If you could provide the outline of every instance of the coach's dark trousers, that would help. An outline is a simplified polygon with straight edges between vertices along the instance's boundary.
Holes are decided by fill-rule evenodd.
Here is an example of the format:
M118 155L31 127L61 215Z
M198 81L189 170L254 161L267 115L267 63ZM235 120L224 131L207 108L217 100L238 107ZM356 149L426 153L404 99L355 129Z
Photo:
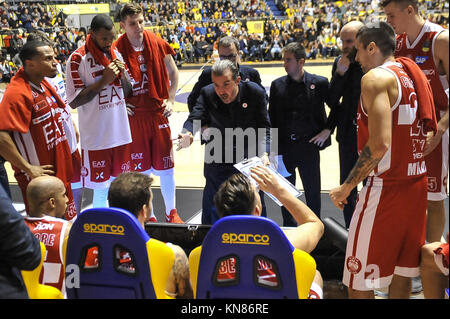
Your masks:
M203 193L202 206L202 224L213 225L219 218L216 208L214 204L214 197L216 193L224 181L225 182L232 175L240 172L231 164L210 164L204 163L204 175L206 182ZM262 216L266 217L267 216L265 204L264 199L264 193L260 191L260 194L263 211L262 212Z
M321 183L320 160L319 148L315 145L311 143L300 141L294 144L290 144L290 147L283 152L283 161L287 170L292 175L286 178L289 181L294 185L296 181L296 174L295 169L297 169L302 182L307 206L320 218L321 204ZM283 220L283 226L289 227L297 225L296 221L288 211L283 206L281 209Z

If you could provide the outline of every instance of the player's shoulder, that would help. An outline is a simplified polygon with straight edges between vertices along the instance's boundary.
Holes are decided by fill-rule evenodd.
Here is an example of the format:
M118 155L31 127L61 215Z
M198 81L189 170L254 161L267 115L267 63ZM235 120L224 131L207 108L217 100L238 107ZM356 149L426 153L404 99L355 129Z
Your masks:
M72 62L78 62L78 63L85 58L88 52L87 51L85 46L81 46L73 52L72 53L69 58L69 61Z
M426 32L441 32L447 29L445 29L445 28L440 25L436 23L430 22L428 19L425 23L424 30ZM448 33L448 30L447 31Z
M435 47L436 49L440 47L448 52L449 48L449 31L448 29L444 29L443 31L438 34L435 40Z
M395 75L391 72L384 68L378 67L370 70L364 74L361 80L361 89L366 91L370 91L374 92L386 89L396 84L396 79Z

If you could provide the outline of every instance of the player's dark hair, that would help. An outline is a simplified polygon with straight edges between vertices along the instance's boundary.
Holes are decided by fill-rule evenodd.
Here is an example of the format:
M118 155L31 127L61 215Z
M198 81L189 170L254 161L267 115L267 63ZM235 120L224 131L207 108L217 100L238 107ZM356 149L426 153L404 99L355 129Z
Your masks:
M19 57L21 61L23 66L26 67L26 60L30 60L40 54L37 49L37 48L45 46L50 46L49 44L45 42L40 40L35 40L37 41L27 41L19 53Z
M394 3L398 5L403 9L404 9L410 5L411 5L417 13L418 9L418 1L416 0L382 0L380 4L381 7L384 8L391 3Z
M253 211L255 207L256 199L255 193L250 180L244 175L240 173L237 173L233 175L226 181L222 184L214 197L214 201L218 214L220 218L233 215L250 215Z
M90 25L90 29L94 32L96 32L103 28L109 31L113 29L114 25L112 20L108 15L104 14L97 14L92 20Z
M46 33L40 30L36 30L34 31L28 35L27 40L27 42L34 41L41 41L47 43L48 43L49 46L54 47L55 45L54 41L53 41L48 37Z
M132 2L125 4L121 10L120 11L120 21L124 22L127 16L132 16L138 14L143 14L143 10L141 6L139 4Z
M356 39L357 39L362 43L365 49L371 42L374 42L380 50L384 57L390 56L394 53L396 44L396 39L395 32L391 26L387 22L380 21L372 24L367 24L360 29L359 30L356 35Z
M132 171L134 172L126 172L119 175L111 184L108 193L108 198L109 206L125 209L137 217L142 207L150 202L151 194L150 187L153 181L151 177L145 174Z

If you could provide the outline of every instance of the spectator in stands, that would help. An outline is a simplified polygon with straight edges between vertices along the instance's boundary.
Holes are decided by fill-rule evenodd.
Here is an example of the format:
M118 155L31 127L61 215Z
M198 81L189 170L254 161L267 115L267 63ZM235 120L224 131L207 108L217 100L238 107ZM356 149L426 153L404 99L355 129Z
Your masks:
M322 56L323 58L327 58L328 56L333 57L335 57L337 52L338 47L337 46L337 40L335 35L331 33L327 33L324 39L324 45L322 51Z
M204 35L200 35L200 39L196 42L194 43L195 57L196 61L199 62L200 57L204 57L204 61L207 62L209 59L212 52L212 46L207 43Z
M151 187L153 180L150 176L139 172L127 172L119 175L111 184L108 193L108 198L109 206L125 209L134 215L143 227L145 222L149 219L152 209L152 194ZM169 276L166 288L166 293L170 296L178 298L192 298L193 296L189 273L187 256L181 247L168 243L166 244L174 251L175 257L174 264Z
M1 20L0 25L0 29L4 30L9 29L10 29L10 25L9 25L7 17L3 17Z
M9 10L8 13L8 22L11 28L11 29L15 29L15 28L19 27L19 17L17 15L13 10Z
M182 43L182 47L181 47L183 54L184 58L184 62L191 63L193 63L194 59L194 48L188 37L185 37Z
M82 34L78 40L77 43L77 48L79 48L85 45L86 43L86 38L84 34Z
M282 42L280 41L278 37L275 37L272 43L272 45L270 51L271 56L273 60L280 60L281 58L281 53L283 46Z
M319 45L317 41L318 40L312 41L314 42L309 43L308 52L306 58L309 59L316 59L317 56L319 52Z
M254 33L255 34L251 34L249 38L250 38L248 45L249 49L249 57L251 61L260 60L262 59L262 52L261 47L262 43L261 38L258 34Z
M183 64L182 63L183 61L182 56L182 52L179 41L178 43L177 40L177 38L173 37L172 36L171 41L169 44L171 48L175 51L175 55L174 59L177 65Z
M15 31L14 30L12 38L10 40L10 44L8 52L10 55L12 57L19 53L24 44L22 39L23 38L19 37L19 32Z
M245 61L246 61L248 56L249 56L248 45L247 36L242 34L239 38L239 45L241 56L241 58Z
M26 29L28 33L29 32L30 32L32 28L31 21L32 23L32 17L29 13L28 8L25 8L23 12L24 13L20 15L20 20L22 24L22 27Z
M8 61L2 54L0 57L0 83L9 83L12 77L15 73L16 69L12 62Z

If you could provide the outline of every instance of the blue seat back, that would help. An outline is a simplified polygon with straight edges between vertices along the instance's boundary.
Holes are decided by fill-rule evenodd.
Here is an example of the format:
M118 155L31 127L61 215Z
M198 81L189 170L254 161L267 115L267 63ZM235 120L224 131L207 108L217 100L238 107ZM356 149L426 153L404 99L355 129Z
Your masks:
M132 214L122 209L114 208L96 208L83 211L76 219L71 229L67 246L66 265L78 265L80 273L79 287L70 287L70 281L75 282L73 278L69 278L70 273L66 273L67 287L67 298L118 298L122 299L151 298L156 298L152 282L152 275L150 271L147 244L150 238L138 221ZM98 267L90 267L85 264L88 248L98 247ZM120 258L118 258L118 251L126 251L133 262L132 271L121 268Z
M315 263L309 255L294 248L278 225L268 218L242 215L244 216L230 216L221 219L214 224L204 239L202 246L192 252L190 256L190 268L194 291L196 298L202 299L229 298L301 298L304 293L299 293L299 280L306 284L308 292L315 272ZM302 253L302 258L307 258L304 281L300 268L296 267L295 252ZM231 266L233 274L230 278L219 281L222 271L229 272L230 265L222 262L230 258L235 259ZM269 272L263 271L265 267L270 268Z

